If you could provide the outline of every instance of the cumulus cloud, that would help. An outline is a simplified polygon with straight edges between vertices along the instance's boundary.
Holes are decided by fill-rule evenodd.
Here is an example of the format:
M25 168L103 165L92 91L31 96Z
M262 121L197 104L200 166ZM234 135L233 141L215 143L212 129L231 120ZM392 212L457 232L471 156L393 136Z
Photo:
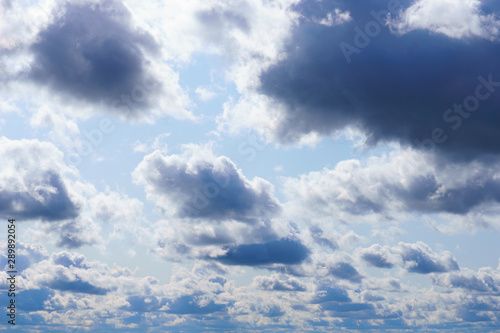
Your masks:
M27 255L31 264L17 276L18 285L22 290L18 297L24 297L18 307L26 312L24 316L27 323L38 319L37 314L29 312L38 311L41 316L40 325L66 324L71 323L83 325L107 325L106 318L110 315L125 318L130 322L135 322L137 313L161 312L165 314L188 315L201 315L226 310L226 303L221 296L225 291L227 281L224 277L217 274L218 264L195 265L192 271L181 267L175 267L169 284L159 284L157 280L149 276L139 277L128 268L116 266L111 267L100 262L87 260L82 254L63 251L41 256L38 254L48 252L43 247L27 244L20 246L20 254L26 249L31 249ZM2 282L1 287L5 289L6 273L1 271ZM167 317L159 320L165 324L176 318ZM5 292L0 295L1 301L8 300ZM155 325L150 322L144 325ZM121 320L115 324L122 324ZM101 316L104 312L108 315Z
M298 178L284 178L284 191L290 200L285 205L285 211L292 216L314 217L322 219L329 219L333 217L338 221L348 223L409 220L409 214L438 215L442 217L436 224L437 228L450 229L446 227L448 222L453 220L455 231L457 224L463 228L486 225L496 226L495 217L498 211L500 187L497 178L496 164L473 162L458 164L443 163L439 158L431 154L421 153L415 150L396 149L390 153L379 157L373 156L365 161L349 160L339 162L334 168L311 172Z
M439 255L431 251L431 250L424 242L419 242L412 244L400 243L394 250L400 254L406 268L408 272L423 274L438 272L445 272L459 270L459 267L455 259L451 254L452 253L446 251Z
M386 246L381 246L377 244L365 249L360 249L358 252L361 258L369 264L376 267L388 269L400 264L406 270L411 273L425 274L434 273L441 273L460 270L456 260L450 252L446 251L439 254L432 251L428 245L420 241L412 244L400 242L398 245L392 247Z
M48 234L58 247L77 248L87 245L102 243L103 239L99 233L101 229L96 220L111 222L115 228L113 236L122 237L125 233L132 234L139 240L148 234L147 228L139 228L142 218L142 204L139 200L130 198L126 195L108 190L106 193L98 192L92 184L81 181L77 170L65 163L63 153L51 143L34 140L11 140L1 137L0 145L0 214L4 219L13 218L20 222L27 221L36 222L28 227L31 239L47 239Z
M349 263L345 262L339 262L329 268L332 275L336 277L354 282L360 282L363 277L353 265Z
M328 12L326 18L319 20L317 18L316 22L319 24L327 26L333 26L342 24L351 20L352 20L352 17L351 17L349 12L343 12L339 9L337 8L332 12Z
M143 186L148 199L154 202L162 211L165 219L157 222L153 227L157 248L153 251L164 259L177 261L187 258L211 258L231 265L267 265L275 263L285 264L303 261L307 248L299 241L285 240L290 229L289 222L280 218L281 205L274 195L274 188L268 181L257 177L251 180L247 179L228 157L214 155L210 145L184 145L182 154L164 155L158 150L146 156L133 172L134 182ZM276 245L287 247L291 252L287 254L277 251ZM255 250L261 254L256 257L251 253Z
M274 274L270 276L258 276L253 279L253 283L257 288L265 290L274 291L305 291L306 287L298 280L294 278L284 275L280 275Z
M25 47L19 46L2 57L1 62L8 69L2 80L17 98L17 103L22 103L27 97L19 95L16 91L30 92L48 105L76 118L84 118L103 112L107 112L124 119L130 119L150 122L154 119L168 115L176 118L196 119L188 109L191 104L187 95L179 85L177 73L164 61L162 47L143 23L139 22L122 2L113 0L101 1L69 1L61 3L49 1L43 6L16 5L16 13L33 10L43 16L43 21L34 20L30 23L36 37L30 37L24 40Z
M389 23L395 30L402 34L407 33L413 30L423 29L442 34L454 38L479 37L494 40L498 37L500 22L495 14L484 15L481 11L481 1L477 0L440 0L436 1L420 0L415 2L394 20Z
M352 21L331 27L304 20L294 29L286 50L286 57L268 68L259 77L260 87L247 91L240 100L227 105L220 123L240 129L250 126L270 139L282 143L300 142L314 136L330 135L348 127L358 128L364 134L368 145L393 141L420 149L432 147L453 160L473 159L499 153L496 135L500 119L494 111L500 102L497 54L500 48L499 42L476 36L482 33L469 26L459 36L470 33L471 37L466 40L445 35L414 31L402 35L391 32L386 25L389 12L393 18L409 2L389 2L376 0L367 5L345 1L335 4L316 3L310 2L299 8L305 17L317 17L317 12L323 12L334 6L351 13ZM472 13L468 7L478 8L478 1L453 1L458 12ZM490 3L482 17L497 15L500 9L497 5ZM425 7L442 5L448 1L425 1ZM432 10L432 16L443 20L442 11ZM457 16L449 25L454 32ZM449 61L451 52L457 61ZM423 24L432 17L427 20L414 20ZM414 6L424 3L419 0Z
M297 264L305 260L309 254L309 250L299 242L295 240L286 239L282 239L260 244L245 244L229 247L224 255L216 257L215 259L227 265L246 265L251 266L276 264L285 264L290 265ZM345 271L339 268L338 272L340 273ZM349 270L346 274L350 274Z
M35 63L28 77L38 82L49 83L55 91L63 92L93 102L108 99L110 95L115 96L130 92L138 82L145 81L145 58L141 49L153 51L158 47L152 37L145 32L135 31L129 26L130 14L120 2L106 1L100 4L87 4L83 5L66 3L63 15L44 30L40 32L37 40L31 47L35 57Z
M249 181L236 167L232 161L223 156L215 157L207 147L193 146L186 146L183 154L165 156L156 151L146 156L133 173L134 181L144 186L148 198L152 200L167 213L172 213L179 217L198 219L204 219L225 220L232 219L253 224L256 220L270 217L280 212L280 206L273 194L273 187L269 182L257 177Z
M351 302L351 298L350 298L346 289L338 286L323 285L319 284L316 288L316 292L313 298L310 302L312 304L319 304L327 302Z
M18 242L16 245L16 253L15 253L17 260L16 269L18 272L22 272L29 267L34 264L40 261L44 260L48 258L48 253L44 246L39 245L22 243ZM1 248L5 251L0 256L0 267L5 268L4 271L8 271L9 270L7 266L8 262L7 253L7 246Z
M497 320L486 311L496 311L498 304L493 297L479 298L471 297L470 292L479 292L486 296L494 290L491 283L493 269L482 269L478 272L463 272L467 275L474 274L487 285L491 285L488 290L470 283L471 289L458 284L450 285L447 279L462 272L431 274L434 283L445 288L442 292L437 289L422 289L412 288L412 293L401 294L400 282L392 278L364 278L361 285L351 285L351 281L338 278L332 275L295 278L281 274L255 277L251 285L239 287L219 273L227 274L228 270L216 262L196 262L192 270L176 265L169 283L161 284L154 278L136 276L130 269L116 266L112 267L99 262L90 261L81 254L64 251L40 256L46 249L27 244L33 263L18 276L24 288L19 296L24 300L19 308L26 311L23 318L27 322L36 322L42 327L53 325L90 325L116 329L132 323L141 327L157 327L163 325L171 330L191 330L206 327L209 320L211 327L233 327L263 329L279 326L284 328L298 326L310 329L323 327L325 332L340 327L353 329L360 326L373 328L379 325L396 325L401 328L413 328L433 322L437 326L461 318L466 323L473 321ZM310 314L324 318L335 318L336 322L312 323ZM109 315L120 320L110 323ZM448 288L456 288L458 292L450 293ZM0 299L7 300L6 295L2 292ZM0 272L2 279L6 278L5 272ZM406 247L400 246L402 253ZM374 325L373 320L380 321Z
M49 143L41 142L37 140L12 140L2 137L0 141L0 195L2 199L0 205L0 214L6 218L31 219L38 219L46 221L57 221L78 217L81 203L77 195L68 188L68 182L65 178L69 175L74 174L74 170L65 165L62 154L56 147Z
M391 254L389 249L378 244L374 244L369 248L361 250L360 253L361 258L369 264L376 267L381 268L392 268L395 264L388 258Z
M1 145L0 152L2 159L0 163L0 195L2 199L0 206L0 214L6 218L14 218L19 221L29 220L43 223L33 227L30 237L46 237L47 234L60 236L59 238L51 237L60 247L74 248L97 243L102 240L98 233L100 229L84 210L86 200L84 191L81 191L80 184L76 180L77 174L76 170L66 165L63 158L63 154L53 144L36 140L12 140L2 137L0 141Z
M500 289L500 272L489 267L484 267L476 271L468 269L464 269L457 272L451 272L443 274L438 274L431 276L433 283L438 286L451 289L458 288L472 292L487 293L491 293L497 295Z

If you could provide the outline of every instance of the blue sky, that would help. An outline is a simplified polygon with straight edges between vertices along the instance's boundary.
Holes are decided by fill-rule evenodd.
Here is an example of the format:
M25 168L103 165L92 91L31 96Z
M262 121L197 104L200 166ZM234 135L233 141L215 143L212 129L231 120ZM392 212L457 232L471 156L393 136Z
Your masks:
M330 0L218 0L160 1L116 0L20 1L0 0L0 219L17 219L17 329L28 332L150 332L403 331L491 331L500 329L500 249L498 243L500 204L500 64L500 5L492 0ZM7 249L4 241L0 253L0 299L7 305ZM0 237L7 240L6 223Z

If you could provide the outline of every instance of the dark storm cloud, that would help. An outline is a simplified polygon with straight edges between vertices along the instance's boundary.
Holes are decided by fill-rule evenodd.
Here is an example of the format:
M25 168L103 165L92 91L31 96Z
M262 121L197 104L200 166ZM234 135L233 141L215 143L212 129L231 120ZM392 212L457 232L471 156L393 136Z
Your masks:
M301 263L303 261L308 257L309 253L308 249L298 241L287 239L283 239L260 244L248 244L231 247L225 255L214 258L224 264L233 265L243 265L250 266L267 265L276 263L292 265Z
M420 142L425 139L432 139L432 132L438 128L433 142L437 149L454 158L472 158L489 153L500 154L500 112L500 63L497 58L500 53L500 42L478 37L454 38L424 30L415 30L402 35L389 32L389 27L383 26L390 1L376 0L357 2L339 0L334 2L305 1L297 9L306 16L295 30L287 48L288 57L265 72L261 76L261 93L278 100L286 105L285 119L280 125L279 140L285 142L297 141L301 135L313 132L327 134L350 125L362 129L371 145L383 141L398 141L403 144L421 148ZM341 25L330 27L315 23L314 18L324 16L326 12L331 12L337 7L350 13L352 20ZM346 58L340 46L342 42L357 47L358 51ZM489 2L483 9L485 15L500 12L498 3ZM357 29L364 31L365 27L372 28L371 36L362 41ZM478 111L469 112L466 105L460 110L453 105L467 104L471 107L479 100ZM400 1L401 9L405 9L410 5L410 1ZM382 9L386 11L376 19L370 12L381 13ZM398 16L395 10L391 18Z
M42 85L51 87L54 91L62 93L86 102L97 103L103 102L109 105L115 103L113 110L131 110L131 108L118 108L119 104L114 101L135 92L138 98L133 100L141 107L147 106L148 100L138 92L133 91L140 85L152 82L146 71L145 50L154 52L157 48L155 41L149 34L133 29L130 24L131 16L125 6L118 1L107 0L97 4L77 4L65 3L63 16L58 16L52 23L39 33L37 40L31 47L35 60L33 66L28 74L28 78Z
M26 182L32 182L28 185L33 188L35 193L14 191L14 189L10 189L6 183L4 189L0 190L0 215L6 217L10 217L14 216L18 219L40 219L48 221L55 221L78 217L80 207L71 200L65 185L60 175L53 171L46 171L41 176L42 179L38 180L30 179L27 176Z

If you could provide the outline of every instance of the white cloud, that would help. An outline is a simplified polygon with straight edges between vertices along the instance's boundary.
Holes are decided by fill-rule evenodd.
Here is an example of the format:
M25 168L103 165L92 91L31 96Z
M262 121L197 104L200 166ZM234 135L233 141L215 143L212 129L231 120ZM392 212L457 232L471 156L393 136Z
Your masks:
M198 87L197 87L195 91L196 93L202 101L208 101L212 99L217 96L217 93L209 88L200 86Z
M186 217L196 219L202 218L220 220L238 220L244 222L248 222L271 216L280 211L279 204L273 194L274 188L269 182L257 177L251 180L247 179L231 160L223 156L215 157L212 152L210 146L185 145L183 155L171 155L165 156L158 150L146 156L134 171L133 176L135 182L144 186L148 198L162 208L167 216L173 214L179 217Z
M406 33L413 30L424 29L437 33L443 34L452 38L456 38L479 37L493 40L497 38L500 30L500 22L494 14L485 15L480 12L481 1L477 0L420 0L414 2L411 6L401 13L399 17L390 22L390 26L399 33Z
M153 151L158 150L165 154L168 150L167 138L169 138L171 134L172 133L163 133L158 136L153 140L147 140L147 142L144 142L136 141L133 146L133 151L137 153L149 153Z
M500 210L500 205L497 199L500 189L498 167L487 163L473 162L458 164L444 164L434 155L406 149L398 149L378 157L374 156L364 161L356 160L348 160L340 162L332 169L311 172L298 178L284 178L283 183L285 193L289 199L285 206L285 212L295 218L313 221L317 221L326 219L349 224L362 222L376 225L381 222L407 221L413 219L413 214L418 214L426 219L434 227L441 231L454 232L469 230L485 226L499 226L494 217Z
M349 11L343 12L338 8L331 12L327 13L327 17L320 20L316 20L317 23L322 25L329 26L329 27L343 24L352 20L352 18Z

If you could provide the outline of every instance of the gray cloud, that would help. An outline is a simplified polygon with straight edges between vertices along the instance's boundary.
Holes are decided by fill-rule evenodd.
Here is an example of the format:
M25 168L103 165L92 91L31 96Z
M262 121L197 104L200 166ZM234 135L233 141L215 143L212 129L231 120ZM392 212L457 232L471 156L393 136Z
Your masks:
M316 291L315 295L311 301L311 304L320 304L328 302L351 302L351 298L350 298L346 289L336 286L324 285L320 285Z
M55 91L89 103L105 103L112 111L121 112L125 116L134 116L134 112L149 106L151 100L149 95L157 92L159 84L147 70L145 52L154 52L158 50L158 46L150 34L131 27L131 15L122 3L112 0L107 0L95 4L87 3L79 4L65 3L61 14L50 25L40 32L35 43L30 47L35 59L33 66L25 78L50 87ZM149 93L145 91L143 85L156 86ZM128 96L130 106L125 104L122 96ZM138 96L131 100L130 94Z
M432 154L422 153L416 150L398 149L387 155L372 157L366 161L348 160L340 162L333 168L309 173L296 178L286 178L284 182L285 193L289 199L285 206L288 213L295 217L312 216L323 220L332 218L347 223L406 220L414 213L421 214L439 214L445 218L440 221L439 228L454 230L459 227L495 225L497 212L500 201L500 183L496 175L498 163L473 162L457 164L444 163Z
M329 268L330 273L334 276L338 278L348 280L352 282L359 282L361 281L363 277L357 270L354 266L348 263L344 262L339 262Z
M179 217L184 218L222 220L232 219L244 222L253 223L257 220L267 218L276 214L280 211L280 207L272 192L272 186L266 181L256 178L250 181L238 170L232 161L225 157L219 157L199 158L191 154L163 156L157 151L146 156L133 173L134 179L137 183L144 185L146 192L158 205L166 210L175 210L175 214Z
M0 149L0 158L4 161L0 163L0 216L7 218L15 218L20 220L39 219L46 221L58 221L77 217L80 212L80 205L69 192L64 173L69 171L62 161L61 153L52 145L35 140L29 141L19 141L0 138L2 145Z
M405 265L405 268L410 272L422 274L459 270L459 267L456 261L449 252L445 252L441 255L433 253L428 246L421 242L414 244L410 244L400 243L395 251L398 251Z
M389 2L384 0L373 0L366 3L343 1L329 3L308 1L302 2L297 9L304 17L301 23L294 31L287 48L287 57L263 73L260 78L262 83L259 92L285 105L285 109L277 130L276 139L281 142L296 142L305 134L316 133L326 135L349 126L357 127L365 133L368 143L373 145L379 142L394 141L420 149L425 149L419 142L432 138L434 129L440 128L446 137L444 141L435 144L436 149L454 160L472 159L486 155L500 153L499 137L500 117L496 111L500 102L500 66L495 56L500 52L499 39L490 40L475 36L453 38L440 33L430 33L424 28L403 34L391 33L385 22ZM340 25L330 27L315 23L313 18L336 8L349 11L353 20ZM498 16L500 6L490 3L482 9L482 14ZM396 18L400 9L406 9L411 1L399 1L391 17ZM345 44L351 45L356 51L351 52L345 51ZM454 105L462 104L463 111L455 111ZM495 21L490 19L491 30L495 31ZM370 33L363 32L369 28L373 29ZM434 13L438 20L440 14ZM451 61L450 54L455 55Z
M5 217L15 217L19 219L35 219L39 218L50 221L60 220L77 217L80 209L69 197L66 187L60 175L52 171L47 171L42 173L39 180L28 185L34 189L36 193L22 192L17 192L6 190L0 190L0 214Z
M228 265L240 265L253 266L268 265L276 263L289 265L298 264L305 260L308 256L310 252L307 248L298 241L289 239L282 239L278 240L272 241L266 243L248 244L227 247L227 253L221 256L216 257L215 260ZM346 272L347 276L351 277L352 271ZM338 274L342 274L340 268Z
M298 280L294 278L284 275L274 275L270 276L261 276L255 277L253 282L258 288L263 290L278 291L305 291L306 287Z
M460 270L458 264L455 258L449 252L445 251L439 254L432 251L428 245L420 241L416 243L405 243L401 242L397 245L392 247L386 246L381 246L377 244L373 245L369 248L359 250L360 257L368 263L373 266L381 268L391 268L397 265L402 265L408 272L422 274L437 273L441 273Z
M500 291L500 273L497 271L487 267L485 268L481 268L477 271L473 271L469 269L465 269L458 272L452 272L443 274L439 274L431 276L433 283L438 286L449 288L459 288L473 292L490 293L498 294Z

